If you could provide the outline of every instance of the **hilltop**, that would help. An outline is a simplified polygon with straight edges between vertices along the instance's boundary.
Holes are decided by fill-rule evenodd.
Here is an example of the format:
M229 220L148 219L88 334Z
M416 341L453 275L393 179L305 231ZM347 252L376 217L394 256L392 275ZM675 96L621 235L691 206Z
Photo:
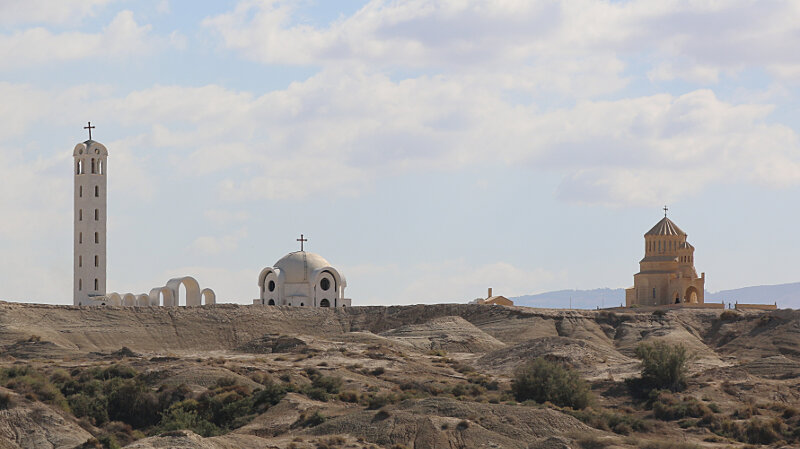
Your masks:
M669 441L685 441L688 447L726 447L745 444L749 430L763 421L779 428L779 435L800 434L800 312L783 310L767 313L676 309L666 312L565 310L455 304L329 309L219 305L196 307L85 307L0 303L0 398L7 397L7 406L0 405L0 448L35 447L96 447L112 438L130 448L180 447L191 448L317 448L321 447L394 448L488 448L671 447ZM639 363L634 354L637 344L657 340L683 343L693 353L688 389L674 397L702 409L703 418L657 419L652 408L628 392L624 380L639 375ZM566 364L590 382L597 402L581 413L557 407L517 403L509 393L510 377L520 363L540 356ZM206 404L217 404L213 426L199 419ZM740 434L704 424L702 419L743 430ZM123 391L128 399L124 408L113 409ZM124 415L135 408L142 405L141 414Z

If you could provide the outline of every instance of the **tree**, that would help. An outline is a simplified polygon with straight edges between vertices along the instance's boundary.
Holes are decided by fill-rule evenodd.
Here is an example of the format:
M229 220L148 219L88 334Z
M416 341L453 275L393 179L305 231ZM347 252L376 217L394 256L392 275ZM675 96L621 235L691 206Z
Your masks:
M687 369L688 362L692 358L687 349L682 344L672 345L659 340L653 343L640 343L636 349L635 354L642 362L641 383L652 389L668 389L674 392L680 391L686 387Z
M567 406L577 409L583 409L591 403L592 396L588 385L576 371L557 363L551 362L542 358L537 358L517 368L512 383L512 391L515 397L519 401L533 400L540 403L549 402L559 406Z

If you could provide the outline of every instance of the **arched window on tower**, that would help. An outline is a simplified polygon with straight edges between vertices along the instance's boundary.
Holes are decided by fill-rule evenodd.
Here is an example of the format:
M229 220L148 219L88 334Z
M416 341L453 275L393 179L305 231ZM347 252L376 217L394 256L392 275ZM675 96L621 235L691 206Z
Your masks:
M96 255L94 257L94 265L95 267L99 267L99 257L100 256Z
M99 290L99 282L97 278L95 278L94 281L94 289L95 291Z
M97 232L96 231L94 235L95 237L95 242L96 244L99 243L99 233Z
M95 186L95 197L99 197L99 186Z
M79 221L82 221L82 209L79 209Z
M79 244L82 244L82 232L80 232L79 235Z
M95 221L98 221L99 219L99 209L95 209L94 213L95 219Z
M79 291L83 290L82 289L82 279L79 279L79 284L78 282L79 286L78 284L79 287Z
M98 166L99 170L98 170L100 175L103 175L104 173L104 165L102 160L98 160Z
M79 267L82 267L82 256L79 256Z
M82 197L82 186L79 186L79 197Z
M96 161L93 157L91 160L91 172L92 174L96 174L97 173L96 168Z

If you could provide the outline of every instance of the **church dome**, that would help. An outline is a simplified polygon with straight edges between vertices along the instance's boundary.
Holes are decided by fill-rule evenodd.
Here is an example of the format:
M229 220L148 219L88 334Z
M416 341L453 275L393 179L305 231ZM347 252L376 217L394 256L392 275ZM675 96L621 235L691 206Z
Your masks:
M657 223L652 229L645 234L645 236L678 236L687 235L676 224L666 217L665 217Z
M311 278L311 274L316 270L330 266L329 262L318 254L302 251L296 251L288 254L276 262L274 267L280 269L284 276L285 282L290 283L297 283L308 282Z

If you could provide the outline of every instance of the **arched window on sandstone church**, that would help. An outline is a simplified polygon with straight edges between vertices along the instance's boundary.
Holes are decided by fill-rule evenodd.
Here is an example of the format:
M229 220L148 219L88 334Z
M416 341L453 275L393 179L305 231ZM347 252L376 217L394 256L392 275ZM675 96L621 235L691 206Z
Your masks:
M98 171L100 175L103 175L104 173L104 169L103 162L102 160L98 160Z
M92 158L91 161L91 172L92 174L96 174L96 162L94 158Z
M97 278L95 278L94 281L94 289L95 291L99 290L99 282Z
M99 186L95 186L95 197L99 197Z

